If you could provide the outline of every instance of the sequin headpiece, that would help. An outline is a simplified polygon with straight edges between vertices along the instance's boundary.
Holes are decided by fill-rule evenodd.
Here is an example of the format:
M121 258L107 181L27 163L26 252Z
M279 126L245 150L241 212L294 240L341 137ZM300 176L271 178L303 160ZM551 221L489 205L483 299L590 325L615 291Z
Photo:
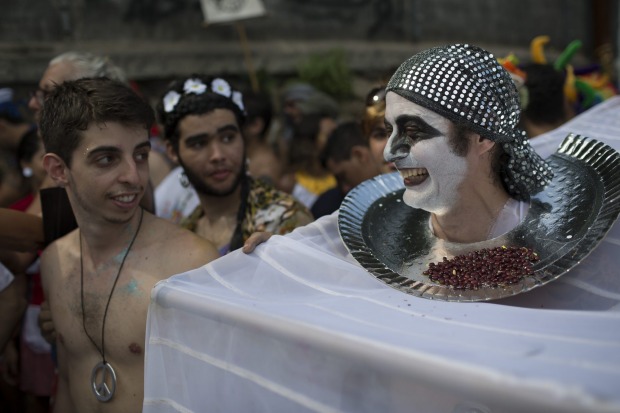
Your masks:
M475 133L500 144L509 158L499 173L510 196L520 200L528 200L531 195L541 191L554 175L548 165L530 146L526 134L517 128L520 115L520 104L518 92L509 74L497 61L492 54L476 46L458 44L429 49L412 56L399 67L390 80L386 89L439 114L456 123L464 124Z

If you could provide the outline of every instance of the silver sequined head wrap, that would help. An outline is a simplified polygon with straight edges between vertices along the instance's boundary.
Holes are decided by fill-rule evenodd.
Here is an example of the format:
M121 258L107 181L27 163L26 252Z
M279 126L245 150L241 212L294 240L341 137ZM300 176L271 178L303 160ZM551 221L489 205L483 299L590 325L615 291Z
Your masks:
M492 54L476 46L458 44L429 49L412 56L399 67L390 80L386 89L439 114L456 123L464 124L475 133L501 144L508 159L502 167L500 174L508 193L513 197L520 200L528 200L532 194L539 193L554 175L548 165L531 147L525 133L516 127L520 116L520 104L518 92L509 74L497 61Z

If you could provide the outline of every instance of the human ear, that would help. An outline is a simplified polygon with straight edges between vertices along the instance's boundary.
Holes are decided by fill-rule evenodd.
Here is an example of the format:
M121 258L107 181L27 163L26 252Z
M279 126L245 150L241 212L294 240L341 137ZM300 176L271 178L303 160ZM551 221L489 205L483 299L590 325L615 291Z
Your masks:
M178 155L172 144L170 140L166 140L166 150L167 154L171 160L172 159L175 163L178 163Z
M355 159L361 162L362 163L364 163L368 161L370 156L370 151L366 148L362 146L353 146L350 152L351 158Z
M46 153L43 158L43 165L46 171L48 176L52 179L55 184L60 187L65 187L68 183L68 178L67 174L68 168L65 163L58 155L51 153Z
M477 134L473 134L472 141L473 139L475 150L478 155L483 155L487 153L490 153L494 146L495 146L495 142L489 139L483 137Z

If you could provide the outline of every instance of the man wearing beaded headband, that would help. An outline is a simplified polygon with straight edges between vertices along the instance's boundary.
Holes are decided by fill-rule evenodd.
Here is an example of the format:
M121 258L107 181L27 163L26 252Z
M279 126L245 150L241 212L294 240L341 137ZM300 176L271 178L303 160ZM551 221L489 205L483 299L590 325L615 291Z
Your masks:
M269 185L253 179L246 174L245 143L241 132L245 118L245 113L241 93L233 88L225 79L194 76L173 82L158 106L158 115L164 127L170 155L183 167L182 184L193 186L199 196L200 204L189 217L181 223L184 227L213 242L223 254L240 247L253 232L260 231L283 234L312 221L312 216L306 208L289 195L275 189Z
M431 225L436 237L455 242L476 242L496 237L516 226L527 214L529 196L542 190L552 177L551 169L530 147L525 134L516 128L520 113L518 93L509 75L489 52L474 46L462 44L430 49L415 55L401 65L388 83L386 101L386 124L391 135L384 153L386 160L394 163L403 177L406 189L403 199L408 205L431 212Z
M41 261L42 281L56 331L58 354L59 383L54 408L54 412L138 412L142 410L144 367L143 345L145 338L146 318L151 289L155 283L172 275L196 268L219 256L214 246L197 236L149 213L139 206L148 181L149 129L154 121L153 109L132 90L117 81L100 78L64 82L52 90L41 113L41 132L47 153L44 157L44 165L48 174L57 185L65 188L79 227L51 244L44 252Z

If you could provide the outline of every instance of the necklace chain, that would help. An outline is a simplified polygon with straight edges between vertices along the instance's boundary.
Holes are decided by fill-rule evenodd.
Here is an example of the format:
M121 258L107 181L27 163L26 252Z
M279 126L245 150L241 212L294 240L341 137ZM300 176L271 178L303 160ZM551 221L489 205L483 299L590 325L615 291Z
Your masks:
M105 365L107 362L105 357L104 340L104 333L107 314L111 299L126 259L134 243L140 230L144 213L144 211L141 207L141 212L138 226L121 261L119 268L110 293L105 308L102 322L101 341L101 350L99 347L87 331L85 321L85 317L83 279L83 265L82 242L81 231L79 232L80 242L80 259L81 303L83 327L85 333L89 339L102 356L103 362Z

